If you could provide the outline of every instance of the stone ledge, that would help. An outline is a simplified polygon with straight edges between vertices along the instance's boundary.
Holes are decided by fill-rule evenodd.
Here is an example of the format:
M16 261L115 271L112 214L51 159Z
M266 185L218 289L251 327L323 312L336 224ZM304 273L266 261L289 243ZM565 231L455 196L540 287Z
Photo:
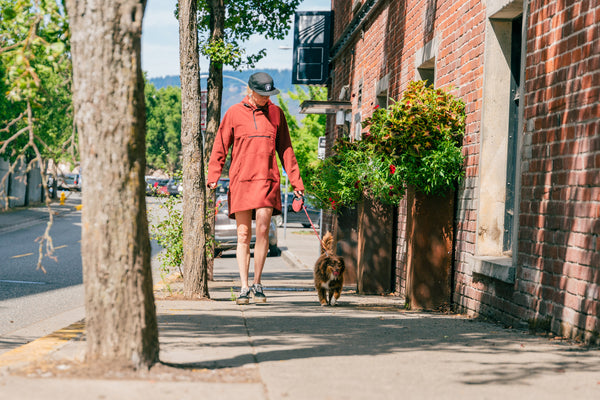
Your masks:
M512 264L512 257L483 256L472 256L472 272L478 274L498 280L507 283L515 283L516 268Z

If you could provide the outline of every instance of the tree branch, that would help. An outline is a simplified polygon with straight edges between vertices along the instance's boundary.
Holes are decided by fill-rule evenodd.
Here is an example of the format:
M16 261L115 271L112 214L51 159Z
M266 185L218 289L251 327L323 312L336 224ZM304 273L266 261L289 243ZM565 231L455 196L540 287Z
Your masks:
M8 123L4 128L0 129L0 132L9 132L10 127L18 122L23 118L24 114L24 112L23 111L20 115Z

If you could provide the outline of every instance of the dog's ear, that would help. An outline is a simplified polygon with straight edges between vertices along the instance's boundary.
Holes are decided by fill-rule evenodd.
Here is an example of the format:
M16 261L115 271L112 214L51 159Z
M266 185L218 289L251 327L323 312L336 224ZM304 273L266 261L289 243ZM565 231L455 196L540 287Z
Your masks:
M342 272L345 271L345 263L343 258L341 256L340 259L340 264Z

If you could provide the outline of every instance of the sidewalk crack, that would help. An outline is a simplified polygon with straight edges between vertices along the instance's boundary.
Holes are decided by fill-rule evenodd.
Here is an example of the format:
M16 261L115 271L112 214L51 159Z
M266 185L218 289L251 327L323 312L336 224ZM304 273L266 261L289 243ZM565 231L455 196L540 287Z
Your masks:
M268 389L266 384L262 376L260 366L257 355L256 347L255 345L248 326L246 314L243 307L240 307L241 309L242 318L245 330L248 338L248 342L252 350L252 354L253 360L257 368L258 373L260 381L266 400L270 400Z

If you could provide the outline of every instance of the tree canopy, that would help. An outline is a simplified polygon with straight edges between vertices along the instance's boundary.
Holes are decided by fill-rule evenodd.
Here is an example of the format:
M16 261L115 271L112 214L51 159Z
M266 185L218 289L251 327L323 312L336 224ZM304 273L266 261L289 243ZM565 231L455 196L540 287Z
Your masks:
M225 14L223 30L223 37L209 40L210 32L211 4L209 0L199 0L198 5L200 43L205 43L201 47L202 53L209 57L212 62L232 66L235 70L245 66L253 67L255 63L266 55L266 49L262 49L254 54L247 54L242 44L255 34L263 35L265 39L283 39L289 30L291 18L301 0L223 0L223 5L225 9Z
M146 152L147 164L149 168L160 169L166 170L171 174L181 168L181 139L180 135L181 129L181 88L170 86L165 88L157 89L152 83L146 82L145 89L146 111L147 120L146 125Z
M76 142L72 127L71 84L71 63L68 56L69 48L69 27L64 11L57 1L25 0L0 0L0 88L5 96L0 96L0 121L1 143L0 152L14 160L22 155L28 160L35 158L38 152L40 157L57 159L75 155L74 147ZM70 147L72 152L64 151Z
M280 95L278 95L278 101L286 117L294 150L303 180L308 193L310 194L310 181L312 178L314 169L318 163L317 155L319 136L325 136L326 128L326 114L307 114L300 123L295 116L289 110L288 102ZM323 87L313 86L308 86L308 91L304 90L305 86L295 85L295 92L290 91L286 93L291 99L300 102L307 100L327 100L327 89Z

